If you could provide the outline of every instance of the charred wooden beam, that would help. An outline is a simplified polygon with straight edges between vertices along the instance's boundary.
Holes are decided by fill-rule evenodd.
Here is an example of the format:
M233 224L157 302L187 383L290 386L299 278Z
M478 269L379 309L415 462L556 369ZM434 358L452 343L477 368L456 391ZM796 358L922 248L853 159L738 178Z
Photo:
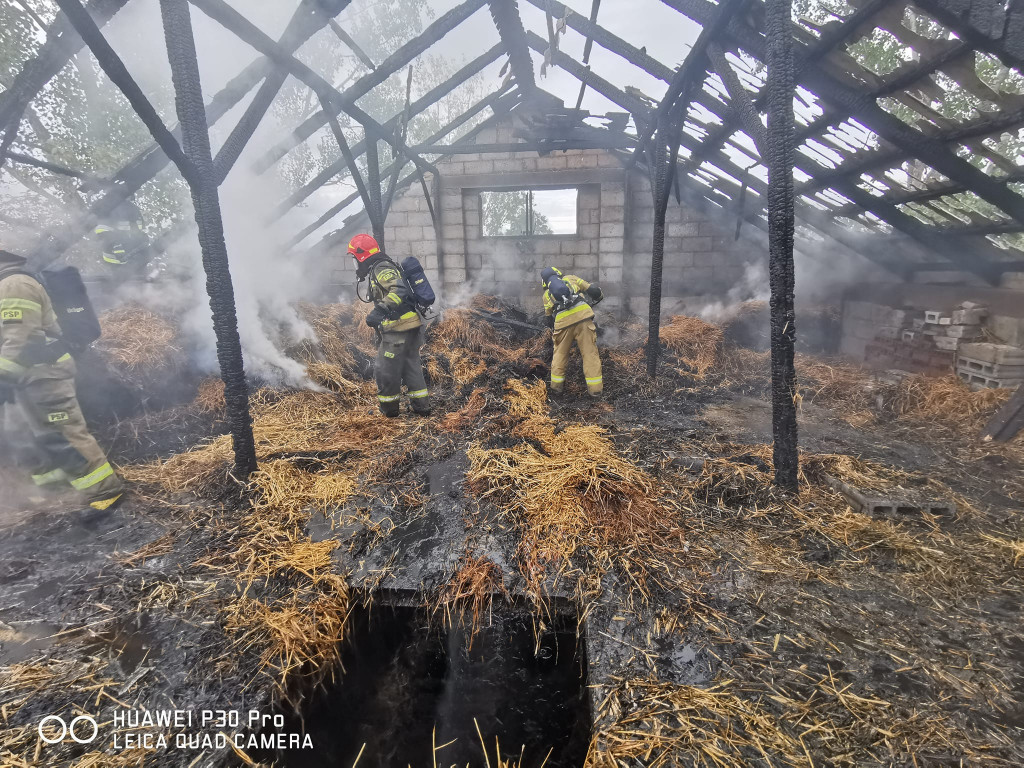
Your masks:
M464 82L478 73L498 58L505 49L500 43L463 67L451 77L408 106L410 119L424 111L439 101ZM344 158L329 166L279 204L271 215L276 219L284 215L338 175L344 172L347 166ZM503 88L479 103L477 112L467 113L467 120L472 118L475 114L501 98L508 92ZM401 117L399 112L382 125L387 130L392 131L396 128ZM359 141L352 150L355 157L361 157L365 150L365 142Z
M884 254L863 246L855 236L836 226L830 218L815 215L817 211L806 205L801 212L802 220L828 240L841 253L852 252L877 263L894 273L901 274L904 270ZM614 103L644 120L650 119L649 109L641 100L626 93L564 53L557 52L553 59L553 63L579 79ZM743 218L752 224L765 231L766 225L757 214L752 212ZM694 152L701 146L697 141L684 132L682 138L689 151ZM531 46L539 51L544 44L543 39L530 32L528 36ZM729 157L719 149L713 159L727 167L731 162ZM708 199L697 189L695 194L700 194L703 200ZM758 190L763 194L766 187Z
M74 56L84 47L85 43L64 14L60 13L48 30L47 38L36 55L22 66L9 88L0 95L0 128L5 126L30 103L48 82L61 71ZM128 0L94 0L87 5L88 13L98 28L102 28L125 4Z
M304 228L287 242L286 248L291 249L311 234L323 226L354 202L361 197L359 191L351 194L333 206L314 222ZM479 102L464 113L444 126L428 139L428 141L437 141L448 135L495 102L496 94ZM483 123L458 141L467 142L484 124ZM400 190L412 176L408 176L398 184ZM385 174L393 170L394 164L382 170Z
M214 164L219 181L223 181L226 177L263 119L288 77L288 71L278 67L262 84L241 118L218 152ZM299 9L289 22L282 39L300 39L307 40L329 23L335 23L333 18L350 4L351 0L302 0Z
M956 32L959 37L975 48L989 52L998 57L1006 66L1024 69L1024 7L1018 2L1003 3L996 0L914 0L915 4L938 21Z
M674 71L642 50L637 48L594 22L575 12L570 8L557 0L526 0L538 8L551 13L560 18L566 18L567 26L584 35L587 39L597 43L655 77L667 83L671 81Z
M454 144L448 145L426 144L409 147L416 153L428 155L449 155L479 153L537 152L543 154L561 151L595 149L632 149L636 143L627 137L609 137L607 141L593 140L538 141L514 143L463 145Z
M81 179L98 180L99 177L83 171L73 169L17 152L9 151L6 157L12 162L31 166L46 170L56 174Z
M674 75L667 91L660 103L652 119L643 129L638 131L638 144L629 163L635 162L638 154L644 150L657 125L661 123L665 116L675 105L677 101L685 101L687 109L696 84L704 82L709 64L707 56L707 46L720 35L732 17L744 5L744 0L724 0L713 18L702 29L698 37L683 63Z
M184 149L196 172L189 180L193 201L216 336L217 355L225 388L226 414L233 441L236 478L244 483L258 467L236 313L219 201L217 172L214 167L188 0L160 0L160 4Z
M582 62L584 66L589 66L589 62L592 51L593 43L593 38L587 34L585 41ZM592 0L591 12L589 21L592 25L596 25L600 7L601 0ZM583 98L585 94L586 84L581 82L577 100L575 107L578 111L581 107Z
M517 85L524 95L528 96L536 90L536 83L533 68L533 64L526 38L526 31L519 13L518 0L487 0L490 13L509 58L509 65Z
M860 122L898 148L919 159L955 181L970 189L988 202L1019 221L1024 221L1024 198L1009 190L1002 184L959 157L940 140L920 133L885 111L874 102L865 103L864 96L820 68L810 67L799 73L798 81L824 100L856 112ZM727 26L724 36L731 42L763 61L765 57L765 40L754 30L737 19ZM706 0L662 0L683 10L685 14L699 23L707 25L717 18L717 7Z
M372 59L361 48L349 34L334 19L330 19L329 25L339 39L349 47L360 61L372 71L377 68Z
M350 91L343 95L339 92L319 74L285 50L281 46L223 0L190 0L191 3L260 52L267 56L309 87L321 98L331 104L331 110L344 111L365 127L368 136L384 141L406 156L421 170L437 170L410 151L403 141L393 136L368 114L356 105Z
M434 21L418 36L401 47L377 66L374 71L362 77L347 87L342 101L331 103L336 115L343 111L342 104L354 104L360 98L385 81L393 74L406 66L485 4L486 0L465 0L463 2ZM253 166L258 173L263 173L288 153L326 125L328 120L322 111L307 119L286 138L268 151Z
M48 244L45 251L35 254L37 258L53 261L60 258L66 250L84 234L91 230L97 220L107 216L165 168L170 161L159 146L154 144L139 153L113 176L105 194L92 205L86 213L75 220ZM263 57L251 63L232 79L216 94L212 97L206 107L206 115L210 126L214 125L242 99L255 85L274 71L274 65L270 57ZM309 36L298 31L293 35L283 34L279 42L287 50L296 51ZM180 127L173 130L176 137L180 134ZM296 11L296 15L300 15L301 9Z
M932 74L943 66L963 56L973 53L973 49L963 43L957 43L939 55L910 68L905 72L862 96L864 104L907 89ZM796 132L797 145L826 131L830 126L838 124L856 115L859 109L830 110Z
M58 5L92 52L105 73L124 95L132 107L166 155L175 163L184 178L192 182L196 169L183 152L176 138L163 122L159 115L84 7L79 0L57 0Z

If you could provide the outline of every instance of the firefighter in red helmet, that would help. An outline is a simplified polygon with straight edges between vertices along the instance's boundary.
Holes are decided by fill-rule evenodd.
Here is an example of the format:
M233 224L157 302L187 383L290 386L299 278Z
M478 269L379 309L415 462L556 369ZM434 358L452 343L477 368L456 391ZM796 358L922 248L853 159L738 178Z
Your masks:
M379 406L385 417L399 416L403 383L413 411L421 415L429 415L431 411L429 396L419 352L423 342L423 324L412 292L399 266L387 257L373 237L367 234L358 234L349 242L348 251L357 262L357 279L369 279L369 299L375 305L366 318L367 325L376 329L381 337L375 364L375 379L377 384Z

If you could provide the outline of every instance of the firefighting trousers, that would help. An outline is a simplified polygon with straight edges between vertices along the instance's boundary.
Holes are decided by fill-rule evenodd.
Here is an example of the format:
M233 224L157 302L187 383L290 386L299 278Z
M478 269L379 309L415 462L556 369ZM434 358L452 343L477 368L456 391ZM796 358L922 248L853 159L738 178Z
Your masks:
M105 454L89 431L76 396L73 365L48 367L47 377L30 376L29 381L16 388L15 398L32 438L35 450L36 465L32 473L33 482L40 486L66 482L85 495L90 502L109 499L121 493L124 486L107 459Z
M574 342L579 348L582 356L584 373L589 393L593 396L601 395L603 388L603 383L601 362L597 345L596 326L593 321L585 321L553 332L553 344L554 348L551 366L551 389L555 392L560 392L564 389L566 371L569 355Z
M421 414L429 414L431 405L419 352L423 341L422 328L407 331L383 332L375 363L375 379L377 384L379 407L386 416L399 416L402 385L404 384L413 410Z

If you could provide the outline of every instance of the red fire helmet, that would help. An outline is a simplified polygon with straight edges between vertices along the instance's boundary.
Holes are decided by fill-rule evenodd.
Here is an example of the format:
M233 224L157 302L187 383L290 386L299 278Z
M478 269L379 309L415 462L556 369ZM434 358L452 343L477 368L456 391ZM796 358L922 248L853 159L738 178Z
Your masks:
M371 235L365 234L358 234L352 238L348 246L348 251L359 263L363 262L381 251L377 242Z

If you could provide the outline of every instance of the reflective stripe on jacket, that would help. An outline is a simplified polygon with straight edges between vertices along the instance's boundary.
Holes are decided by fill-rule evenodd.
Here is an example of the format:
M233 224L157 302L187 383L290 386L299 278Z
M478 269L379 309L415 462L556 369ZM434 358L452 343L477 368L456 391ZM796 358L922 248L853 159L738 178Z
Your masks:
M560 277L577 293L582 295L575 304L555 312L555 301L546 287L543 294L543 301L546 316L551 316L554 312L555 318L554 330L560 330L580 322L594 318L595 314L592 308L582 296L583 292L590 288L590 283L575 275L564 275Z
M30 370L40 364L39 355L50 344L60 339L60 329L50 298L43 287L34 277L14 270L21 268L20 264L16 267L0 267L0 380L13 384L21 383ZM49 360L47 364L60 361Z
M381 324L380 329L387 332L398 332L416 329L422 325L421 319L413 304L406 299L408 290L398 269L390 261L383 261L370 268L370 296L375 303L388 311L390 319L386 320Z

